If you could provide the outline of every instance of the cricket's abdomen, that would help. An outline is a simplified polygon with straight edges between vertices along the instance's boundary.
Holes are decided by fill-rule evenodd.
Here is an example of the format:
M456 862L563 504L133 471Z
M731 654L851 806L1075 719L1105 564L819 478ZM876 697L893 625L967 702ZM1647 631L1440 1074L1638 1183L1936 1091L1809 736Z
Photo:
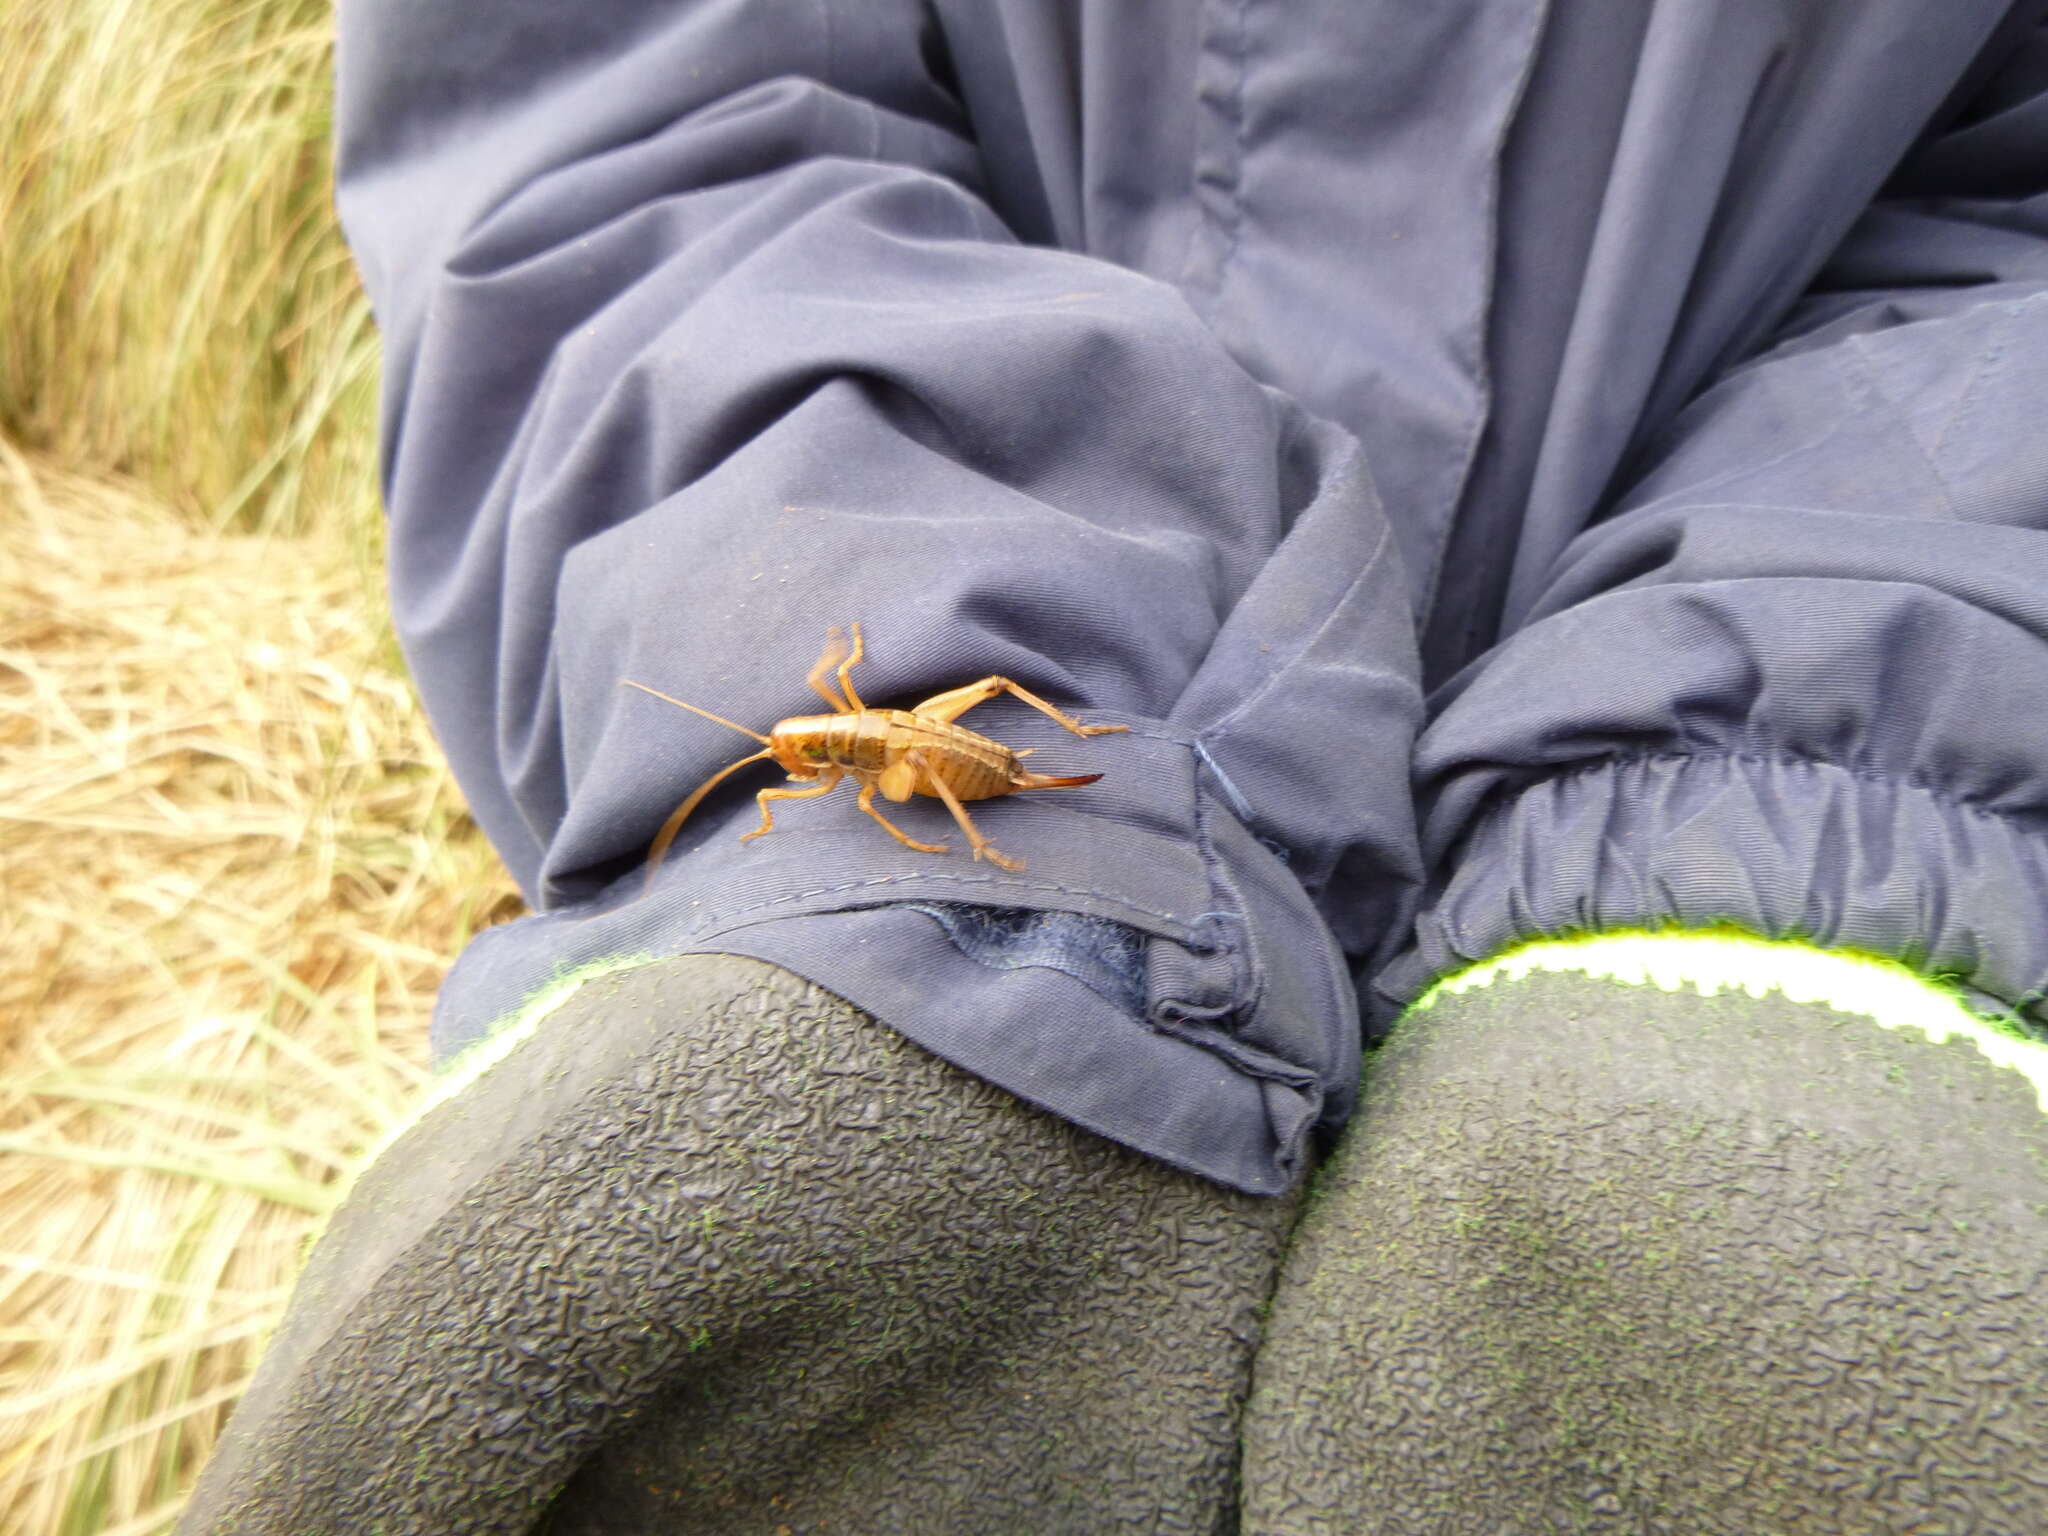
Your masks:
M802 756L811 761L828 763L859 776L872 776L904 760L915 749L926 765L914 787L917 794L937 795L927 778L936 773L961 802L991 798L1010 793L1019 766L1013 750L962 726L929 720L904 710L871 710L832 716L797 717L777 725L775 735L803 738Z
M948 788L960 801L972 801L1009 794L1018 763L1011 749L958 724L934 722L905 711L872 711L871 716L887 719L888 746L885 763L900 761L914 748L928 767L915 784L915 792L936 797L936 791L927 781L931 775L942 776Z

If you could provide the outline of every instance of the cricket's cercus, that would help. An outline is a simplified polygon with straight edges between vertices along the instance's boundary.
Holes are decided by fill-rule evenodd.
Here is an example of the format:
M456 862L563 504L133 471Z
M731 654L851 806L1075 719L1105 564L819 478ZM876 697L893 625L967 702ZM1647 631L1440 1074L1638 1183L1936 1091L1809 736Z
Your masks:
M834 713L784 718L766 736L635 681L623 683L761 741L765 749L726 766L697 787L667 820L649 848L648 881L687 818L724 778L748 764L771 758L804 788L764 788L757 797L763 820L740 841L762 836L773 828L772 801L821 797L849 776L860 785L858 805L903 845L922 852L947 853L949 846L916 841L890 822L873 803L877 792L899 804L917 793L941 799L967 838L974 856L1013 872L1024 869L1024 861L1003 854L979 831L963 803L1024 791L1084 786L1103 775L1049 776L1023 769L1019 760L1035 749L1014 750L954 722L968 710L1006 692L1080 737L1124 731L1127 725L1086 725L1006 677L992 675L932 697L908 710L866 708L849 674L865 654L860 625L854 623L850 646L834 627L806 682L831 706Z

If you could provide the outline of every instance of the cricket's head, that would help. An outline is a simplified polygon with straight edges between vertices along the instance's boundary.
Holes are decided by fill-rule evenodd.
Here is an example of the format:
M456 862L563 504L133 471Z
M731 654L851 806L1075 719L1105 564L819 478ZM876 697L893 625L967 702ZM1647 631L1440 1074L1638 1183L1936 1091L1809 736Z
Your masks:
M833 763L827 732L840 717L831 715L789 717L776 724L768 741L769 753L791 778L814 779Z

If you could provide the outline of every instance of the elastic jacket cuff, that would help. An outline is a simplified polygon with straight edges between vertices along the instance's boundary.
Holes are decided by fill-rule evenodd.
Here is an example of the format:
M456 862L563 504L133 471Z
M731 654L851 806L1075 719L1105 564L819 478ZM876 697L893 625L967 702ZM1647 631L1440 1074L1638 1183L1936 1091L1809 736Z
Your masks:
M1760 936L1888 957L1953 987L1973 1012L2006 1016L2030 1037L2048 1040L2040 1006L2048 976L2048 930L2028 917L2048 909L2048 852L2038 835L2009 818L1908 782L1801 757L1746 753L1655 754L1608 760L1531 784L1481 818L1434 882L1418 921L1414 946L1375 982L1370 1023L1382 1029L1433 982L1532 940L1620 930L1729 927Z

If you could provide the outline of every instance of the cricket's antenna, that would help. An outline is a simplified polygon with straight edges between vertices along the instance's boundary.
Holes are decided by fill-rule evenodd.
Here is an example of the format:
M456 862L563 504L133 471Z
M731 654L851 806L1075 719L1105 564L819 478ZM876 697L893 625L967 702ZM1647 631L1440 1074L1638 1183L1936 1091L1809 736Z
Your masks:
M697 787L669 818L650 847L647 865L645 889L651 890L661 861L686 820L712 789L730 775L748 764L772 758L772 750L764 750L727 765Z
M702 708L685 702L647 686L630 680L622 680L621 685L634 688L744 734L765 745L770 744L770 738Z

